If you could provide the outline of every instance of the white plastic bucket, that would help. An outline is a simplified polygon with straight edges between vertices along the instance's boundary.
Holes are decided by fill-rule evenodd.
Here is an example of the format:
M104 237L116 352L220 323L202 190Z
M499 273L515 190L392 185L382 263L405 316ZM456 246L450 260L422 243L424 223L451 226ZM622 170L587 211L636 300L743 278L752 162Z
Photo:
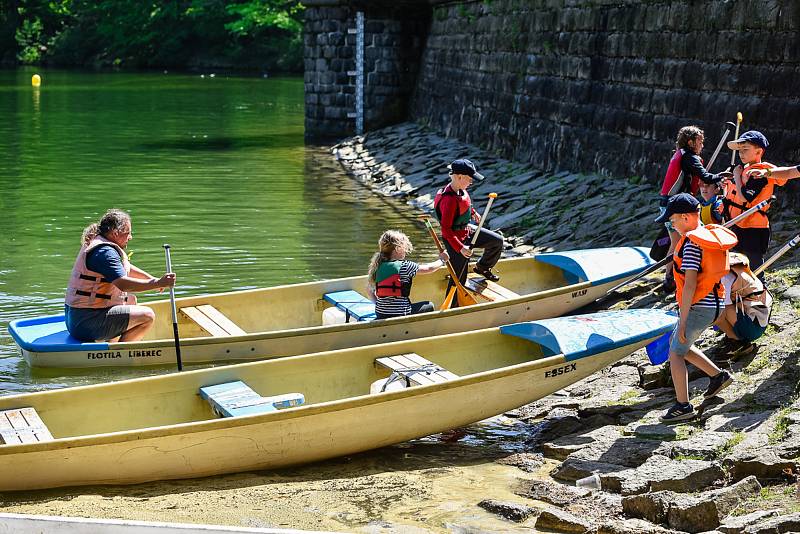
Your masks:
M323 326L331 325L336 324L342 324L346 323L346 313L338 308L333 306L324 310L322 314L322 322Z

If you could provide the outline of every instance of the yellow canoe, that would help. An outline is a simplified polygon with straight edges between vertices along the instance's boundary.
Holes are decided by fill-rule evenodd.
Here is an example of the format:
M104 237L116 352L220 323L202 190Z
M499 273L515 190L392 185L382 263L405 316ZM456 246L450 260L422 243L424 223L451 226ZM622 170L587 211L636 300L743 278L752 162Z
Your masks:
M132 484L155 480L188 478L295 465L381 447L468 424L511 410L561 389L621 359L674 328L676 317L662 310L625 310L542 320L470 332L212 368L104 384L0 397L0 434L8 444L0 445L0 490L21 490L91 484ZM251 396L217 397L210 391L239 383ZM219 418L203 395L207 395L235 416ZM273 403L292 405L304 401L298 406L275 410ZM390 368L397 371L384 392L379 389L392 376Z
M619 247L540 254L535 256L502 260L498 266L502 286L483 287L479 279L470 282L484 294L479 304L467 307L372 322L374 306L365 299L367 279L363 276L177 299L182 360L189 363L273 358L474 330L504 324L559 316L591 303L620 282L635 275L651 264L647 249L636 247ZM169 299L148 303L156 312L156 323L143 341L116 343L100 342L82 343L68 335L62 315L14 320L9 326L9 332L20 347L24 357L31 366L60 367L135 366L174 364L175 360L171 311ZM445 269L415 278L412 293L412 300L442 301L447 282ZM352 321L345 324L322 324L326 309L334 307L352 310Z

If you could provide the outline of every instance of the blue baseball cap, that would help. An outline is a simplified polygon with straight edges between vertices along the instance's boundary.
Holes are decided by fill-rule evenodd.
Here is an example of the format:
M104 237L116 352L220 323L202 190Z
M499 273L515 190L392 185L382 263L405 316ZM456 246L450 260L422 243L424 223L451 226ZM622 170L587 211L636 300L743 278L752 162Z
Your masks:
M688 193L680 193L670 197L664 212L660 216L655 219L655 223L663 223L667 221L671 215L675 214L692 213L697 213L699 210L699 202L694 196Z
M475 165L469 159L456 159L448 167L452 174L461 174L471 176L474 180L481 181L485 178L483 175L477 172Z
M729 149L736 150L741 148L744 143L751 144L766 149L769 145L768 141L764 135L758 131L752 130L743 133L739 138L728 142L727 145Z

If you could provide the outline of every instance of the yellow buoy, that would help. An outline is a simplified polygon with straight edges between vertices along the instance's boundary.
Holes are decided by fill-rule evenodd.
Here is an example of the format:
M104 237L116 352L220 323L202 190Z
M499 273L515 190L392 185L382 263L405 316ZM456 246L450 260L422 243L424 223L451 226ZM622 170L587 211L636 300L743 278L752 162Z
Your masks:
M36 74L35 73L32 77L31 82L33 87L39 87L41 84L41 79L40 75Z

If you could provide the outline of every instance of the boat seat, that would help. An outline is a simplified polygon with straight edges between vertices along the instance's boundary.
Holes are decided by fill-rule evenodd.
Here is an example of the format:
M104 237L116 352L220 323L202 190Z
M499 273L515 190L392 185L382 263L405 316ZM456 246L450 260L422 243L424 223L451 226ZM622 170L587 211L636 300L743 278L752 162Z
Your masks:
M301 405L305 401L303 393L292 393L267 397L262 397L242 381L232 382L200 387L200 396L209 402L214 412L221 417L233 417L247 415L259 414L276 411L280 408L288 408Z
M7 444L17 444L50 441L54 439L34 408L32 407L12 409L0 411L0 443Z
M426 385L445 382L459 377L455 374L446 370L423 357L415 353L407 353L398 355L379 358L375 360L376 364L387 368L399 377L403 377L410 385Z
M346 322L350 323L350 318L353 317L358 321L370 321L376 319L375 310L375 304L366 297L353 290L347 290L328 293L323 295L324 300L332 304L342 311L346 313Z
M213 336L217 337L247 335L247 333L218 310L213 305L199 305L195 306L181 308L180 311L196 323L204 330Z
M512 299L520 297L520 295L494 282L481 277L469 277L465 287L472 292L481 297L489 301L500 301Z

